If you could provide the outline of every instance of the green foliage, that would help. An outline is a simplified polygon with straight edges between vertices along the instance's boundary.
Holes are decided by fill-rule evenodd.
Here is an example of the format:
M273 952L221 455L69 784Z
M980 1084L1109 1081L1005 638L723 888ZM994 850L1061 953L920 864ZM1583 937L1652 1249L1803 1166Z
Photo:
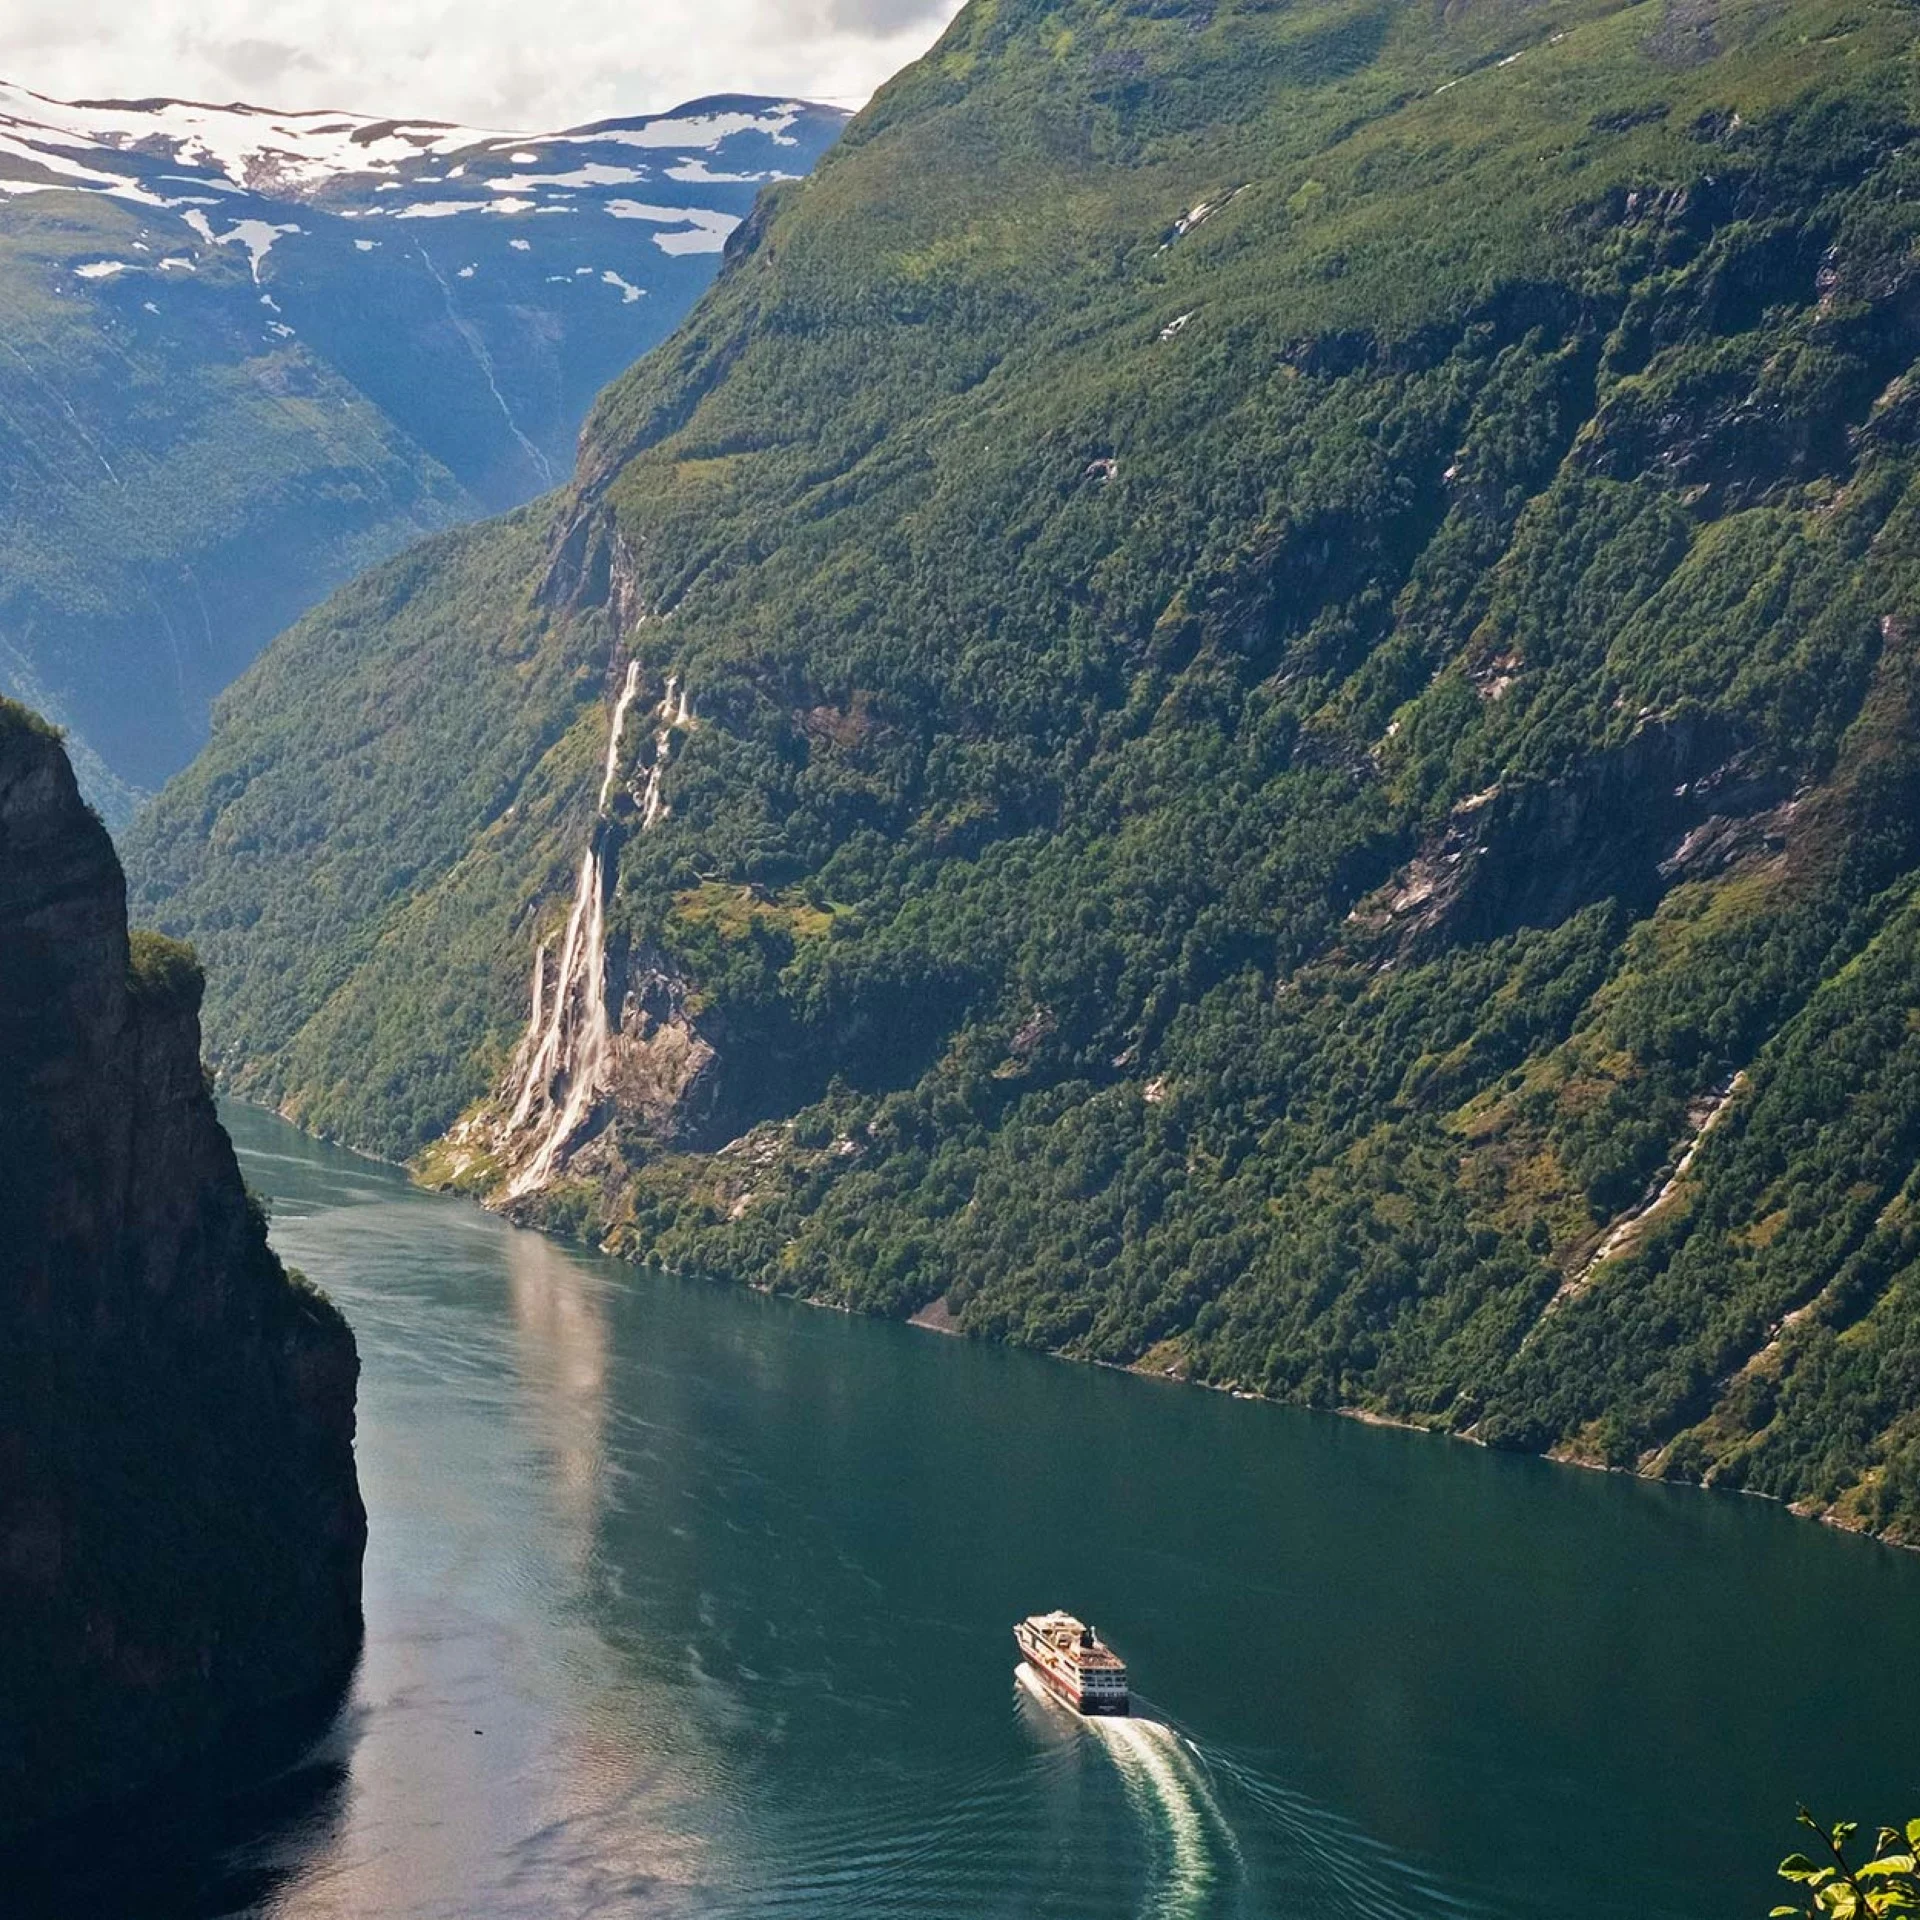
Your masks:
M638 1256L896 1314L944 1297L968 1331L1644 1470L1737 1483L1896 1534L1920 1530L1920 1280L1908 1188L1920 1149L1920 840L1920 470L1915 463L1913 16L1894 6L1727 4L1691 39L1656 6L1592 0L1392 12L1356 0L1184 9L975 1L930 56L882 92L814 178L768 197L690 325L603 396L569 497L485 540L386 571L282 642L133 852L142 908L195 935L218 969L208 1019L226 1068L358 1141L414 1152L499 1081L593 818L609 694L632 648L653 688L678 673L694 697L651 831L614 800L612 942L672 976L719 1054L721 1155L622 1116L588 1198L572 1180L553 1214ZM486 782L453 777L451 740L486 758ZM437 672L405 677L428 633Z
M129 983L136 998L149 1006L198 1014L205 986L205 976L192 946L148 929L133 929L129 936Z
M27 706L0 696L0 732L33 735L48 739L59 739L59 731L41 715Z
M1803 1807L1798 1818L1818 1839L1817 1858L1798 1852L1782 1860L1777 1875L1798 1890L1799 1902L1781 1904L1771 1909L1771 1920L1796 1920L1802 1913L1812 1920L1876 1920L1912 1911L1920 1897L1920 1820L1908 1822L1904 1828L1880 1827L1869 1858L1855 1865L1847 1856L1858 1830L1857 1822L1840 1822L1826 1829Z
M532 808L523 784L579 707L599 694L591 628L572 647L537 650L524 576L538 552L539 525L524 514L478 534L457 532L388 563L315 613L226 696L215 745L159 799L129 840L130 896L138 914L192 926L214 983L207 1014L211 1058L243 1093L278 1102L294 1090L273 1041L320 1019L329 1033L350 1024L373 1030L387 1056L379 1071L300 1088L302 1112L319 1128L409 1152L482 1088L448 1019L448 1000L503 1013L526 973L496 866L471 840L515 798ZM396 924L421 920L415 893L459 863L461 881L485 894L420 964L412 953L373 997L341 996L342 986L383 967Z

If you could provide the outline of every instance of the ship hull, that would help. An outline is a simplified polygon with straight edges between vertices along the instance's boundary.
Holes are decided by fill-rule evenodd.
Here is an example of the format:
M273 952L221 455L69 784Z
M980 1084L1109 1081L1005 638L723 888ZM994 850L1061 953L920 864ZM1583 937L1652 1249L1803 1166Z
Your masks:
M1025 1664L1051 1696L1065 1706L1087 1717L1130 1717L1130 1698L1128 1694L1094 1696L1082 1692L1069 1681L1056 1673L1016 1636L1016 1646Z

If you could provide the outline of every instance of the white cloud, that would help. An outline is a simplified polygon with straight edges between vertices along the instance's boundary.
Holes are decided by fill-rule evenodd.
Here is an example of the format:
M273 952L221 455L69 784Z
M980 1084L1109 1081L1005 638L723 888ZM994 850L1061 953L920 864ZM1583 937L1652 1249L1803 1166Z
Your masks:
M0 0L0 75L44 93L65 97L170 95L288 107L319 106L544 132L598 118L662 110L711 93L744 92L860 103L887 76L926 49L958 8L959 0L554 0L536 9L519 0L148 0Z

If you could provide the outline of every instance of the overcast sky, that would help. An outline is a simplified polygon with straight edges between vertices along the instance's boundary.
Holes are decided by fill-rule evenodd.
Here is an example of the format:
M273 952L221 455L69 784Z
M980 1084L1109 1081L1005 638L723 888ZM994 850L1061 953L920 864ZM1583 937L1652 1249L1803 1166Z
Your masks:
M657 110L709 93L734 91L810 97L856 106L888 75L930 46L960 0L0 0L0 77L59 98L164 95L450 119L486 128L547 131L601 117Z

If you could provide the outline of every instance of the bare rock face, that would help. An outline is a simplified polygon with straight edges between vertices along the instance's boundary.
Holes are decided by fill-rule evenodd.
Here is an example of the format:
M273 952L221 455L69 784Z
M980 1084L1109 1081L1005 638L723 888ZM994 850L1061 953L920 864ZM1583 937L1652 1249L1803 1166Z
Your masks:
M1351 916L1358 929L1415 945L1448 939L1487 939L1526 924L1553 924L1589 901L1613 895L1649 903L1677 878L1703 879L1755 854L1780 851L1795 811L1781 776L1723 757L1724 744L1703 728L1648 717L1625 743L1591 757L1556 781L1493 786L1457 804L1444 826L1384 888L1360 903Z
M187 950L148 936L129 941L122 874L106 832L83 804L59 741L18 709L0 703L0 1839L158 1782L240 1734L299 1727L339 1692L358 1653L365 1518L352 1461L358 1354L343 1318L275 1260L203 1081L199 1056L200 972Z
M625 983L614 1040L611 1087L622 1120L656 1144L676 1147L703 1144L707 1140L721 1092L721 1062L710 1020L704 1022L690 1009L688 984L658 953L643 947L625 956Z

